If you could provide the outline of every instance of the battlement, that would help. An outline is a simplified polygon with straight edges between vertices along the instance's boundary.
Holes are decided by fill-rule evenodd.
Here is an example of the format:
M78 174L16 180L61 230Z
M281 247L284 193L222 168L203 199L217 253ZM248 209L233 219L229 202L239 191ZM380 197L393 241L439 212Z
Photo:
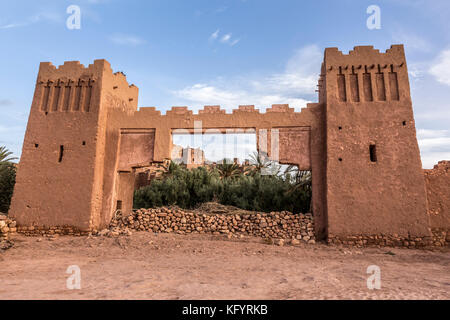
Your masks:
M101 59L86 67L78 61L66 61L63 65L55 66L49 62L41 62L38 76L35 103L39 110L47 115L49 113L62 111L69 112L89 112L93 110L93 107L97 108L100 100L100 89L106 89L115 100L124 100L119 103L111 103L112 106L121 105L125 105L127 109L137 109L138 88L133 84L128 84L125 74L121 72L114 73L109 63L105 60Z
M372 46L357 46L347 54L344 54L336 48L326 48L324 62L322 66L322 73L319 80L319 100L323 101L329 98L336 99L340 102L351 102L398 101L404 99L409 99L409 84L404 49L403 45L394 45L383 54Z
M99 78L104 74L112 76L118 84L128 87L135 87L135 84L128 84L125 73L119 71L114 73L109 62L104 59L96 59L93 64L90 64L86 67L78 61L65 61L63 65L56 66L49 62L41 62L39 69L38 82L44 82L48 80L54 81L61 78L65 79L76 78L85 78L89 77L94 78Z
M221 109L220 106L204 106L204 109L200 110L199 109L199 114L225 114L226 112L226 110Z
M384 61L390 62L394 61L400 63L405 61L404 46L402 45L392 45L389 50L388 48L384 53L377 49L372 46L355 46L353 50L350 50L348 54L345 54L336 47L328 48L325 49L325 53L324 60L326 64L353 63L362 63L364 64L372 60L377 60L381 63Z
M377 235L426 236L429 232L427 222L427 203L423 173L414 125L414 121L404 49L402 45L394 45L384 53L369 46L357 46L346 55L336 48L326 48L318 85L320 102L307 104L300 112L286 104L274 104L261 111L253 105L241 105L232 110L221 109L220 105L206 105L196 114L186 106L174 106L164 114L154 107L137 108L138 88L128 82L123 71L114 72L107 60L96 60L86 67L77 61L69 61L57 67L47 62L41 63L11 206L11 213L21 226L46 226L69 225L86 230L107 226L115 209L126 212L132 209L136 166L149 165L170 159L174 132L195 133L199 131L199 120L204 133L255 133L257 151L267 152L270 158L281 163L297 165L299 170L312 170L312 208L315 218L316 235L321 238L329 234L340 237L359 235ZM430 179L447 179L448 162L443 162L425 176ZM440 189L439 194L448 194L448 189ZM431 203L441 203L432 199Z
M218 105L207 105L202 109L198 110L198 115L206 115L243 114L253 113L258 114L284 113L291 114L299 114L315 107L319 104L317 103L308 103L306 107L301 109L300 111L296 111L295 109L290 107L289 104L274 104L270 107L265 109L265 112L257 108L253 105L240 105L237 109L233 109L227 112L227 110L223 109ZM166 111L166 116L188 116L196 114L186 106L173 106L170 110ZM137 112L143 114L153 114L159 116L161 115L161 111L156 109L156 107L140 107Z

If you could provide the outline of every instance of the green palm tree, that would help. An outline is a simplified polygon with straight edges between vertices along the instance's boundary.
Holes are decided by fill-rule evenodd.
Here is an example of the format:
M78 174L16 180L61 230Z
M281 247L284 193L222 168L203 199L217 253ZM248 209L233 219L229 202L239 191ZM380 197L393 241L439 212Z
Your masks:
M270 166L270 161L268 158L267 154L264 152L260 152L254 151L250 156L250 162L251 166L246 170L248 174L253 175L257 173L259 173L266 168Z
M309 171L299 170L297 166L289 165L285 171L284 172L285 179L292 183L292 187L290 188L289 192L293 192L297 190L302 190L309 191L311 188L312 182L312 178L311 171Z
M242 173L240 168L238 164L227 162L227 159L223 159L222 163L217 164L216 166L220 179L234 178L238 176Z
M253 152L250 156L250 160L251 166L246 169L246 173L253 176L258 173L269 175L278 175L280 171L281 167L280 165L269 159L267 153L263 152Z
M6 148L5 146L1 146L0 149L0 164L11 163L13 160L17 160L19 158L15 157L10 157L13 153Z

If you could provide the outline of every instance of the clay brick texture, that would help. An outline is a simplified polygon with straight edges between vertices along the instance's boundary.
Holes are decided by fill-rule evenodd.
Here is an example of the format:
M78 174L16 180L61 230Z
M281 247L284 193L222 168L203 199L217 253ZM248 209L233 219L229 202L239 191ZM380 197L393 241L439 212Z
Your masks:
M251 105L240 106L229 114L217 106L206 106L196 115L186 107L174 107L163 115L153 107L137 108L138 88L129 84L123 72L114 73L106 60L97 60L86 68L78 62L67 62L57 68L50 63L41 63L25 136L10 213L17 221L19 227L45 227L70 226L82 232L101 229L108 226L117 208L126 213L132 210L133 193L141 168L171 160L172 135L175 130L194 132L199 122L204 132L223 132L228 129L256 133L258 150L267 152L272 159L312 171L312 207L316 239L351 237L357 235L394 235L399 238L430 237L430 215L433 228L449 227L448 162L445 173L431 174L423 171L417 142L405 54L403 45L394 45L384 53L369 46L360 46L345 54L334 48L326 48L318 85L318 103L311 103L299 113L287 105L274 105L263 113Z

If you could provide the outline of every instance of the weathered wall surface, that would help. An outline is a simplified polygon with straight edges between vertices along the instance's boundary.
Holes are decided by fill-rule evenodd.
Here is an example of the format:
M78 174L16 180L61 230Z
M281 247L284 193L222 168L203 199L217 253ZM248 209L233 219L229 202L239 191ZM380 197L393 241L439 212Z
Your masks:
M326 104L327 165L326 174L329 234L341 236L363 234L397 234L401 236L425 236L429 235L426 211L426 194L421 161L416 136L406 63L403 46L393 46L383 54L367 45L366 47L357 47L346 55L334 48L328 48L325 52L323 75L324 84L321 90L325 90Z
M300 112L296 112L287 105L274 105L264 113L260 113L254 106L242 106L228 114L218 106L207 106L197 114L193 114L187 107L174 107L163 116L153 107L144 107L135 112L130 112L110 107L108 114L108 130L113 136L113 132L140 132L145 129L155 133L147 137L134 135L132 139L121 133L119 141L119 162L114 171L132 171L133 167L150 165L152 161L161 162L171 158L172 133L176 130L183 129L187 132L195 132L224 133L234 129L238 132L255 132L259 150L266 151L270 157L279 157L282 163L299 165L302 170L313 170L313 208L316 215L316 226L318 234L324 234L326 230L326 214L324 210L323 168L324 162L323 150L324 141L322 115L324 106L320 104L310 104ZM129 195L121 194L119 199L117 194L113 195L113 205L119 201L126 203L132 202L133 193L131 189ZM116 174L116 179L108 179L104 184L105 188L119 182ZM152 157L141 145L154 145ZM280 148L276 150L276 144L272 142L273 138L283 142ZM115 162L116 155L111 153L109 163ZM139 159L139 161L121 160L129 157ZM121 186L116 186L114 190L122 190ZM279 155L275 156L278 150Z
M25 136L10 213L17 221L19 225L54 226L70 225L85 230L108 224L110 217L102 217L103 181L105 170L113 173L113 167L105 165L106 125L107 109L111 107L121 108L121 103L112 104L108 102L113 98L120 102L126 97L127 103L135 99L135 110L137 106L137 88L128 86L120 92L115 88L119 84L127 83L123 74L113 74L109 63L104 60L97 60L86 68L78 62L67 62L58 68L49 63L41 63ZM106 88L111 88L111 94Z
M428 170L424 170L426 185L428 205L428 214L430 218L430 226L435 229L443 229L450 230L450 161L441 161L432 169Z
M89 229L92 224L91 216L95 198L99 196L94 188L94 172L97 165L96 158L96 137L99 129L98 124L99 109L101 105L101 96L102 76L106 65L104 60L97 60L87 68L76 62L67 62L58 68L48 63L41 63L25 136L10 213L22 225L73 225L82 229Z
M389 239L426 239L430 236L427 198L430 212L440 212L431 217L433 226L448 225L448 173L423 174L415 130L406 63L403 46L393 46L384 54L370 47L357 47L346 56L335 48L326 49L319 82L319 103L311 103L299 113L287 105L274 105L263 114L249 104L227 113L218 106L206 106L195 115L185 107L174 107L163 116L153 107L137 108L138 88L129 84L122 73L114 73L106 60L97 60L87 68L76 62L68 62L57 68L48 63L41 64L30 114L10 212L20 227L74 226L81 231L102 228L108 225L116 209L131 210L137 171L156 163L162 163L171 158L172 135L175 131L221 133L231 130L256 133L258 150L267 152L272 159L312 171L313 208L316 238L328 237L337 241L354 237L393 235ZM425 179L427 183L429 193L425 193Z

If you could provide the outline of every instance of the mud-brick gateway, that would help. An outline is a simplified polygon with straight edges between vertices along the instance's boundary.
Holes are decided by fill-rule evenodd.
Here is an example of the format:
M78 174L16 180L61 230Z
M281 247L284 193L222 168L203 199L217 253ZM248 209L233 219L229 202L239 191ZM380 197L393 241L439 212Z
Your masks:
M106 60L96 60L86 68L75 60L56 67L47 62L41 63L25 136L10 213L20 226L71 226L86 231L106 227L118 205L125 211L131 209L136 169L170 159L172 144L172 132L177 129L193 130L196 122L201 121L203 129L215 129L220 132L228 128L255 129L259 149L264 148L272 156L271 138L274 131L279 135L279 162L298 165L301 169L312 170L313 209L316 238L341 239L360 237L428 238L431 234L430 227L448 230L450 226L450 205L449 162L443 162L437 173L424 175L416 135L405 55L403 45L394 45L384 53L367 46L359 46L345 55L336 48L326 48L318 85L318 103L311 103L299 113L287 105L274 105L264 113L247 104L227 113L218 106L206 106L195 115L185 107L174 107L163 116L153 107L137 108L138 87L128 84L124 73L114 73Z

